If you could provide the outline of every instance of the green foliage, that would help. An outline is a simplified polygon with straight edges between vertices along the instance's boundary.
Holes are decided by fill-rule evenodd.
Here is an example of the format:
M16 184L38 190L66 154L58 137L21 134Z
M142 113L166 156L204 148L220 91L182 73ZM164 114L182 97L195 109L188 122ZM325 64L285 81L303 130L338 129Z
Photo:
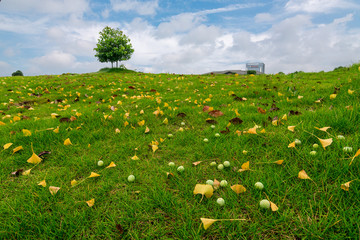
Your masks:
M98 73L133 73L136 71L130 70L120 66L119 68L103 68L98 71Z
M23 71L18 70L14 72L13 71L12 76L24 76L22 72Z
M98 40L97 47L93 49L96 51L95 57L97 57L100 62L111 62L113 68L113 63L118 64L119 61L129 60L134 50L131 45L130 40L123 32L118 29L114 29L107 26L100 32L100 36Z
M252 74L256 75L256 71L254 70L248 70L247 73L248 75Z

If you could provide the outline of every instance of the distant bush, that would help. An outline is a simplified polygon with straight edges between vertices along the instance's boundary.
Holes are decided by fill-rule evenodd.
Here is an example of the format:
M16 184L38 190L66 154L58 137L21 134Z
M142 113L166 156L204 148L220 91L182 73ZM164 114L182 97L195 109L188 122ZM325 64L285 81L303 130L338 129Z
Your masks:
M100 73L134 73L135 71L127 69L126 68L124 65L122 65L118 68L103 68L98 71Z
M14 72L13 71L12 76L24 76L22 72L23 71L18 70Z
M256 75L256 70L248 70L247 73L248 75L252 74Z
M283 72L278 72L278 75L285 75L285 73Z

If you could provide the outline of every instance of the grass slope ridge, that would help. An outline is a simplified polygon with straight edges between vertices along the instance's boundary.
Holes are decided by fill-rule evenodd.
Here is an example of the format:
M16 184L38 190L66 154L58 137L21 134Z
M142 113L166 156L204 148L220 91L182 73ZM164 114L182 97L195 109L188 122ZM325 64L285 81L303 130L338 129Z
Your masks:
M244 238L265 239L355 239L359 237L360 158L356 157L350 166L351 158L360 147L360 105L360 73L359 64L331 72L311 73L296 73L287 75L229 76L212 76L129 73L102 73L71 75L27 77L0 77L0 147L0 239L155 239L240 239ZM204 184L208 179L227 180L229 186L217 188L209 199L193 193L196 184ZM205 231L199 218L220 219L246 219L246 221L217 221ZM267 198L278 206L279 211L260 209L259 202ZM214 161L218 164L229 161L232 166L219 170L209 164ZM40 155L42 160L38 165L26 162L33 154ZM229 187L239 183L247 189L238 195ZM332 144L323 149L318 139L333 139ZM299 179L298 175L304 169L311 180ZM264 191L257 190L253 185L259 181L265 185ZM248 162L251 170L238 172L242 165ZM288 147L296 138L302 142L294 148ZM341 185L352 180L348 191L342 190ZM223 207L216 203L218 197L226 201ZM137 178L133 183L126 180L131 174ZM185 170L180 174L176 169L182 165ZM325 132L315 128L332 127ZM288 126L295 126L294 132L288 130ZM104 161L104 166L98 166L98 160ZM279 160L285 160L281 165L273 163ZM176 167L169 166L168 162L174 162ZM117 167L105 168L113 163ZM49 192L59 188L56 194ZM256 134L249 134L256 129Z

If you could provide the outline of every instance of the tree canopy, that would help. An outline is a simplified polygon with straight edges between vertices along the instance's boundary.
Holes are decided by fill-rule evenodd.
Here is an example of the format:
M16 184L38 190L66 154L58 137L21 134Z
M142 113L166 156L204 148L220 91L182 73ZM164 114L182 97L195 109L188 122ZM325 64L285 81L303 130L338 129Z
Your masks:
M134 51L130 42L130 39L121 31L118 28L116 29L106 26L100 33L99 32L100 36L98 40L97 47L93 49L96 51L95 57L97 57L100 62L111 62L113 68L113 65L115 62L117 67L119 62L129 60L131 56Z

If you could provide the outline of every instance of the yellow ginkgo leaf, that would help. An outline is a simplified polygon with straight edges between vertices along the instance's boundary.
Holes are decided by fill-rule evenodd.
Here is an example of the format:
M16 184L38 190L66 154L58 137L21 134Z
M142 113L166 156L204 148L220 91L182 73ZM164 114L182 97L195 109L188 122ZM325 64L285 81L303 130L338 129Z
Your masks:
M0 126L6 125L4 122L0 121Z
M349 191L351 181L352 182L356 180L352 180L343 184L341 184L341 189L346 190L344 191Z
M324 149L328 146L332 144L333 140L332 138L328 139L322 139L318 138L318 140L319 140L321 144Z
M140 114L144 114L144 110L142 110L141 109Z
M318 130L326 132L327 130L331 128L332 127L327 127L319 128L315 127L315 129L319 129Z
M112 162L105 168L109 168L116 167L116 164L113 162Z
M69 138L68 138L64 141L64 145L69 146L67 145L72 145L72 144Z
M124 123L124 127L128 126L129 124L126 120Z
M37 164L41 162L42 160L38 155L33 152L32 156L27 160L28 163Z
M201 218L200 219L201 221L205 230L209 228L214 222L219 221L215 219Z
M55 119L56 118L59 116L57 113L52 113L51 116L51 118Z
M337 94L331 94L330 97L330 99L335 99L337 96Z
M22 175L29 175L32 169L29 169L23 172L22 171Z
M22 129L23 135L26 136L31 136L31 131L30 131L26 129Z
M14 116L13 119L14 122L19 121L22 119L18 116Z
M156 145L152 145L152 149L154 153L156 150L158 150L158 146Z
M120 129L118 128L116 128L115 131L115 133L120 133Z
M301 170L298 174L298 178L303 179L310 179L311 181L311 179L307 174L305 171L306 170Z
M295 142L295 141L291 143L288 145L288 148L295 148L296 143Z
M231 187L231 188L234 192L238 194L242 193L246 191L246 188L242 185L237 184L232 186Z
M90 176L87 178L90 178L99 177L100 175L94 172L91 172Z
M78 112L77 111L75 115L78 117L82 116L82 114Z
M133 160L139 160L139 159L136 154L132 157L130 158Z
M277 205L274 203L270 201L268 202L270 202L270 206L272 211L277 211L278 209Z
M243 163L241 167L242 168L238 170L238 172L242 172L245 171L250 170L249 165L249 161L248 161L244 163Z
M3 146L4 150L8 149L9 147L13 145L13 143L8 143Z
M350 166L355 158L360 155L360 150L359 148L354 156L353 156L351 161L349 165Z
M143 133L149 133L150 131L150 129L146 126L145 132Z
M145 124L145 120L141 120L143 121L139 121L138 124L139 126L143 126Z
M59 125L57 128L52 131L55 133L59 133Z
M212 185L204 184L196 184L196 185L193 192L195 195L198 194L200 194L207 197L208 198L210 198L213 194L213 190L214 190Z
M287 129L292 132L294 132L294 130L296 126L288 126L288 128Z
M42 181L37 184L44 187L46 187L46 183L45 179L43 180Z
M95 201L95 199L92 199L87 201L86 202L89 207L92 207L94 205Z
M19 146L13 149L13 154L21 150L23 150L23 147L21 146Z
M350 94L350 95L354 93L354 90L352 90L348 89L348 94Z
M77 183L77 182L74 178L71 182L71 186L75 186Z
M257 134L256 129L258 128L254 127L252 128L250 128L247 132L247 133L252 134Z
M280 165L285 161L283 160L279 160L274 162L275 163L279 165Z
M163 122L166 126L168 123L168 119L166 117L163 121Z
M265 131L267 130L263 129L259 132L262 133L263 133L263 134L267 132Z
M55 195L60 189L60 187L57 187L51 186L50 185L49 190L52 195Z

